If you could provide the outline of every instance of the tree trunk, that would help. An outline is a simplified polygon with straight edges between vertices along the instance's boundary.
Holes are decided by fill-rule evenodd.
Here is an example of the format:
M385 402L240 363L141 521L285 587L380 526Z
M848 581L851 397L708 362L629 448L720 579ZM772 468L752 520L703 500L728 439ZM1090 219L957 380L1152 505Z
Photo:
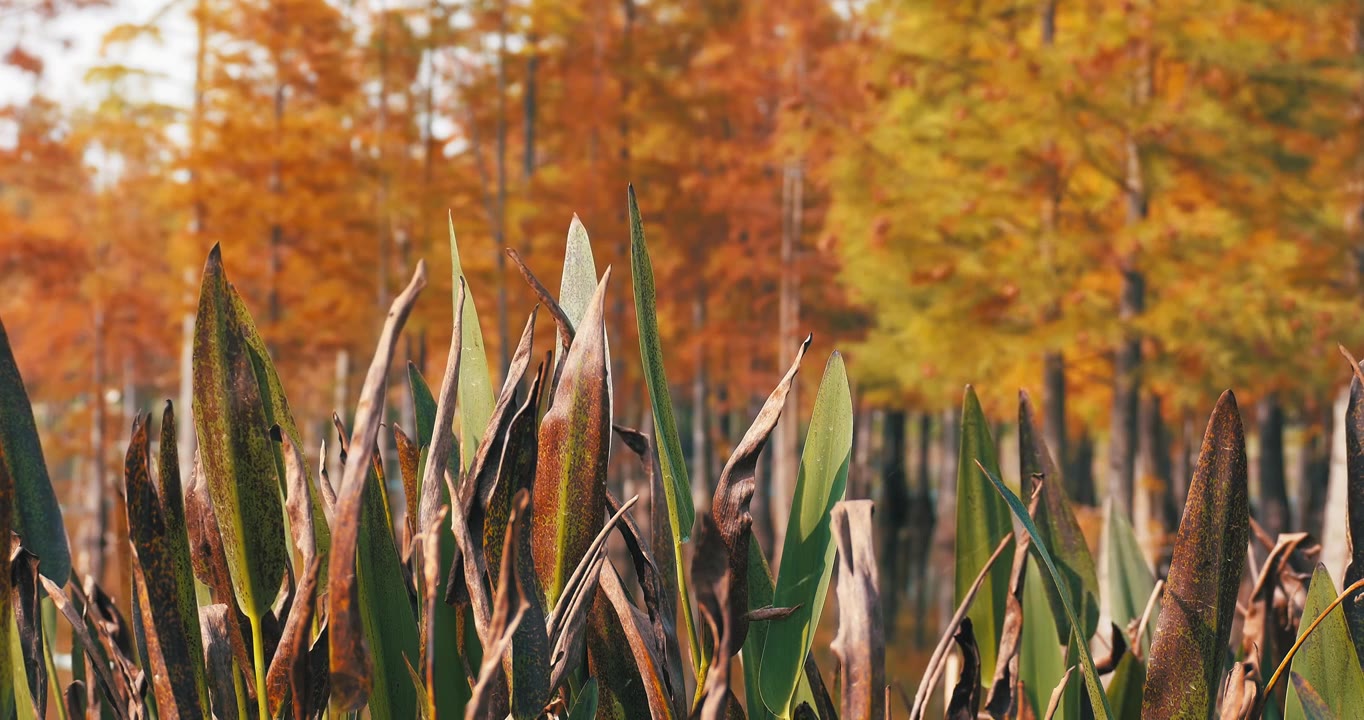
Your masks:
M1257 409L1257 420L1260 450L1258 460L1259 490L1259 511L1256 517L1272 539L1289 529L1288 501L1286 489L1284 443L1284 414L1278 393L1272 392L1261 400Z
M507 39L507 7L506 0L499 2L498 51L496 81L497 85L496 164L497 181L496 210L497 215L494 232L497 279L497 315L499 342L500 370L505 373L510 361L510 339L508 327L507 289L505 276L507 239L505 234L507 185L506 170L507 140L507 112L506 107L507 85L506 61Z
M933 537L933 558L932 567L936 569L934 576L937 592L936 601L938 616L934 631L946 623L955 610L954 591L951 569L954 561L957 471L961 425L961 406L954 406L943 414L938 473L939 483L936 501L937 510L936 516L944 521L935 525ZM927 618L920 618L918 622L927 622Z
M81 570L97 580L102 579L104 572L104 545L108 514L107 501L109 490L105 474L106 448L106 421L105 398L106 377L104 361L105 349L105 316L102 308L96 307L93 320L92 384L91 391L92 407L91 444L89 488L85 494L87 522L84 532L84 557L81 563Z
M1298 527L1314 537L1322 538L1329 480L1331 450L1329 440L1332 435L1332 417L1328 406L1324 411L1317 402L1311 402L1305 413L1303 446L1300 456L1303 501L1298 510Z
M1137 251L1133 249L1121 254L1119 262L1122 280L1118 317L1125 327L1124 336L1115 352L1109 463L1109 491L1118 501L1118 507L1130 517L1134 498L1134 469L1137 446L1137 433L1142 355L1140 336L1132 329L1132 322L1145 310L1145 277L1138 265ZM1130 226L1141 224L1149 214L1149 199L1144 181L1143 162L1136 137L1129 131L1125 140L1125 174L1123 190L1127 201L1126 223ZM1132 106L1145 105L1152 95L1152 59L1149 40L1132 45L1132 52L1141 54L1142 66L1134 80L1131 94Z
M884 603L886 633L889 640L895 639L900 599L905 582L906 563L901 561L904 547L903 539L908 534L909 496L906 481L905 445L906 433L906 411L898 409L886 411L883 429L883 444L884 452L882 478L883 486L883 509L881 517L882 596Z
M1348 483L1349 477L1346 444L1346 428L1349 391L1348 386L1339 389L1332 408L1332 427L1326 508L1347 508L1349 501ZM1334 577L1344 577L1344 572L1350 559L1350 539L1346 511L1326 512L1321 536L1322 550L1320 560Z
M706 365L705 323L705 291L703 283L693 299L693 319L695 334L695 371L692 384L692 409L691 426L693 459L691 477L694 504L699 512L709 509L713 492L710 476L710 455L707 404L708 395Z
M1072 458L1067 471L1075 486L1092 498L1097 498L1094 468L1095 462L1095 449L1093 437L1088 431L1084 431L1080 435L1074 449Z
M177 424L177 452L180 465L180 475L182 486L188 484L194 457L197 447L197 436L193 420L193 347L195 322L194 301L192 293L187 293L187 307L191 308L182 317L182 343L180 357L180 377L178 405L175 409ZM186 269L186 288L193 287L193 272Z
M523 100L524 130L523 169L525 179L529 180L536 170L535 138L538 107L537 100L538 40L537 33L531 32L528 39L528 55L526 69L527 75Z
M799 294L799 276L796 260L802 227L803 189L802 172L798 161L788 159L783 175L782 200L782 232L781 236L778 335L778 357L784 359L789 357L796 344L800 313ZM783 420L777 427L776 454L774 458L771 499L773 509L771 514L774 544L773 566L779 565L780 548L783 543L797 474L799 447L799 407L797 386L793 385L787 398Z
M1058 468L1063 469L1067 493L1073 502L1089 505L1095 504L1092 488L1083 486L1067 470L1070 457L1066 427L1066 384L1064 356L1059 352L1049 352L1044 357L1045 428L1044 436Z
M923 413L919 420L919 444L917 460L916 487L912 494L910 520L913 531L913 539L908 548L896 549L911 556L911 586L914 590L915 646L921 648L926 645L930 637L926 620L928 611L930 579L929 565L936 523L935 500L931 485L932 417L931 413Z

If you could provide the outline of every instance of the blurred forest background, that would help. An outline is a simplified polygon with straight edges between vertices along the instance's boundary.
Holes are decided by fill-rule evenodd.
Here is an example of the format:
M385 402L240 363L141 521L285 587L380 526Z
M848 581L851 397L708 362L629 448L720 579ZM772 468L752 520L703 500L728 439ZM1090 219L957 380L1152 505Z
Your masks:
M932 552L951 553L957 415L963 384L975 382L1007 448L1017 387L1033 391L1072 498L1132 514L1155 562L1177 518L1206 414L1221 389L1235 387L1252 427L1254 509L1267 530L1324 531L1335 398L1349 373L1335 345L1364 346L1364 13L1359 0L920 1L800 0L177 0L148 10L83 0L0 0L0 311L22 368L73 539L77 564L119 587L119 464L132 415L174 397L188 423L188 348L202 260L214 242L262 327L313 449L328 433L330 412L352 407L385 308L420 257L435 280L410 323L403 355L429 376L440 374L451 330L447 210L452 218L494 366L500 367L535 298L501 250L513 246L551 288L574 212L593 236L598 268L616 266L608 315L618 423L648 426L629 284L625 184L637 187L658 275L665 348L698 499L703 505L723 461L806 333L848 355L859 410L851 494L877 498L887 602L899 617L928 618L952 598L951 583L924 575ZM786 419L761 474L759 537L780 535L803 432ZM66 58L40 49L70 17L114 18L77 94L50 80ZM935 638L935 623L896 624L889 655ZM389 421L411 423L405 384L394 374ZM805 372L795 401L806 418L818 372ZM614 481L632 488L636 465L619 456ZM148 88L184 77L171 102Z

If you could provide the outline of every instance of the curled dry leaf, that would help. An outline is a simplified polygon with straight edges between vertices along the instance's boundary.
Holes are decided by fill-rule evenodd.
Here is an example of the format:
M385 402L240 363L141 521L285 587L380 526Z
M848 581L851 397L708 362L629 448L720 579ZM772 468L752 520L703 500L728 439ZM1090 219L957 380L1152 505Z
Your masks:
M39 558L21 545L17 535L12 537L10 559L14 621L14 628L18 633L18 642L25 671L23 676L27 683L36 718L45 718L49 683L55 681L56 677L49 677L45 653L54 652L53 648L44 648L45 639L42 624L40 601L43 595L40 591ZM20 677L16 672L14 676L16 680Z
M1239 411L1230 390L1221 396L1210 420L1175 543L1156 638L1152 646L1143 698L1142 717L1154 720L1213 714L1242 574L1249 531L1245 443Z
M948 720L975 720L980 707L980 690L981 680L979 655L970 619L964 618L953 638L962 654L962 673L951 695L946 716Z
M306 463L296 439L291 437L286 430L277 425L271 429L272 439L281 444L286 476L286 495L285 508L289 518L292 538L306 568L312 565L313 558L318 556L314 526L313 501Z
M649 438L635 430L613 425L613 429L631 451L638 455L644 469L650 491L650 537L646 539L630 513L623 516L623 538L632 559L652 627L655 643L662 649L667 687L672 698L675 715L682 716L685 712L686 701L682 670L681 649L676 627L676 576L672 561L673 546L667 524L669 520L657 465L658 461ZM620 503L608 490L608 506L613 513L619 511Z
M95 637L92 626L80 613L60 587L45 577L39 577L44 588L57 610L67 621L72 629L74 640L90 660L89 667L93 667L100 688L108 699L115 715L120 720L128 720L129 699L133 690L121 676L116 677L111 670L111 661L105 648Z
M314 696L309 668L308 648L316 604L317 581L322 564L322 558L314 556L310 559L295 594L278 646L266 677L266 688L271 714L277 717L281 715L286 696L292 699L293 718L304 719L312 717L315 710L310 704Z
M494 696L501 684L504 675L502 659L510 647L517 628L525 614L528 603L516 570L521 543L517 540L522 530L530 500L529 492L521 491L515 496L507 532L503 544L502 562L499 571L498 591L488 629L489 642L485 644L485 653L473 695L466 709L466 720L488 719L499 720L506 712L495 707Z
M843 501L834 507L833 530L837 550L835 572L839 614L838 630L830 648L838 658L841 698L841 716L847 718L882 718L886 712L885 695L884 637L881 611L878 600L880 591L878 569L872 541L875 531L872 500Z
M240 717L233 681L234 672L230 620L233 616L233 611L227 604L217 603L199 608L200 621L213 715L220 720Z
M386 382L398 336L420 292L426 285L425 265L420 261L413 277L406 288L391 305L377 349L363 385L356 413L356 426L348 447L354 454L346 464L337 503L333 543L329 558L328 622L331 635L331 688L338 707L353 711L363 705L371 689L373 666L360 615L356 563L366 477L378 435Z
M1360 385L1360 366L1351 361L1355 377L1351 380L1345 423L1347 482L1347 534L1352 555L1344 574L1344 584L1349 585L1364 578L1364 386ZM1344 602L1345 616L1350 629L1358 661L1364 666L1364 602L1351 598Z
M749 604L748 589L748 561L753 519L749 508L756 488L755 481L758 460L786 405L786 401L803 359L812 341L812 336L807 336L801 343L789 368L767 399L753 422L731 455L721 473L712 502L711 514L719 533L732 578L728 596L732 609L715 615L721 622L730 617L739 625L728 636L735 645L727 649L730 655L737 655L747 637ZM789 617L788 613L768 619L782 619Z

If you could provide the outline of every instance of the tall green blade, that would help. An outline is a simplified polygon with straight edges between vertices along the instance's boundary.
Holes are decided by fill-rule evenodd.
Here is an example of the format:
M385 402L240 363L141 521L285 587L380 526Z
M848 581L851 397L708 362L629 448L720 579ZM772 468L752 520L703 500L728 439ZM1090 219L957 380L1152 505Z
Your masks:
M282 581L289 551L285 536L282 503L265 412L248 345L229 290L218 245L213 246L206 263L196 321L193 354L193 417L198 437L202 469L219 528L237 602L247 617L263 618Z
M689 541L695 522L695 513L687 471L673 410L668 382L665 374L656 308L656 294L653 272L633 186L628 189L628 201L631 237L631 268L642 365L651 404L663 486L673 540L675 558L684 557L680 546ZM676 565L678 597L692 650L693 666L699 670L709 662L703 655L693 618L684 563L678 561Z
M452 219L448 219L452 267L452 286L458 288L460 281L464 281L466 293L462 316L459 385L458 389L460 430L458 447L463 449L461 469L467 471L493 412L494 396L491 376L473 293L463 272ZM460 312L458 291L453 293L454 312Z
M959 605L1000 541L1013 531L1008 507L976 467L977 461L996 477L1002 477L988 423L973 388L967 385L964 393L957 479L955 554L955 587L954 602ZM996 656L1002 635L1011 567L1007 563L997 562L988 572L969 612L980 653L982 678L991 678L995 672Z
M405 720L416 717L417 707L416 692L406 672L406 663L417 660L419 648L416 620L395 541L389 530L389 519L384 496L384 485L377 474L372 470L366 474L357 550L357 575L360 612L365 633L373 658L373 683L368 705L371 716L377 720Z
M68 542L59 506L49 477L32 410L4 325L0 321L0 459L12 483L13 504L9 512L12 516L13 530L19 534L27 548L41 559L40 570L43 575L58 583L65 583L72 571Z
M1291 672L1299 676L1313 688L1327 707L1340 717L1361 717L1364 713L1364 672L1353 655L1354 644L1343 608L1337 605L1304 642L1291 661ZM1337 588L1324 565L1318 564L1309 585L1298 635L1300 639L1307 629L1337 597ZM1289 684L1284 720L1306 720L1308 716L1295 684Z
M1035 413L1027 392L1019 391L1019 434L1021 487L1031 488L1030 479L1035 475L1042 477L1041 497L1034 519L1066 580L1063 591L1068 593L1072 607L1076 608L1082 623L1082 637L1088 640L1096 631L1099 615L1099 589L1094 560L1082 531L1071 507L1064 480L1035 421ZM1058 596L1049 592L1057 625L1064 624L1064 613ZM1067 629L1059 628L1058 642L1066 643L1069 633Z
M1066 592L1059 593L1067 620L1072 630L1070 647L1078 654L1089 696L1097 720L1106 720L1113 716L1087 642L1078 638L1076 629L1082 627ZM1034 551L1043 561L1048 571L1050 580L1054 588L1064 587L1065 579L1056 565L1050 553L1043 543L1040 532L1030 517L1024 504L1012 491L1008 489L994 472L987 469L983 463L977 463L977 467L1004 499L1008 507L1032 538Z
M1144 663L1130 651L1123 655L1112 675L1107 693L1110 703L1118 718L1139 718L1146 674Z
M1131 622L1139 620L1154 589L1155 579L1141 549L1131 525L1123 513L1118 511L1111 496L1104 505L1103 545L1101 559L1101 575L1105 602L1110 618L1120 627L1127 627ZM1141 638L1143 657L1148 657L1153 633L1158 621L1159 601Z
M1043 574L1036 562L1028 562L1023 593L1023 624L1018 667L1023 686L1023 696L1018 702L1030 704L1033 717L1043 717L1053 688L1057 686L1067 670L1065 650L1057 639L1060 631L1054 619ZM1071 717L1066 712L1059 712L1060 717Z
M851 456L853 424L851 393L842 356L834 351L827 364L816 397L802 456L773 601L774 606L796 608L789 616L769 622L760 675L760 693L766 706L782 716L789 715L791 700L795 694L827 594L835 552L830 513L844 495Z
M1141 715L1152 720L1211 716L1217 702L1235 608L1245 566L1249 523L1245 443L1240 414L1233 394L1227 390L1219 400L1210 418L1175 543L1164 592L1165 601L1149 658Z

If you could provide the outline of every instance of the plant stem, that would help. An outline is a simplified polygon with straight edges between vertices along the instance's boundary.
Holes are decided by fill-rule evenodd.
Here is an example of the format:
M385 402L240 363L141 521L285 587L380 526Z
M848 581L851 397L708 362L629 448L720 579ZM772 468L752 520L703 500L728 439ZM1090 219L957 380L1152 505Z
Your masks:
M252 636L257 696L259 711L259 720L271 720L265 683L266 672L261 618L257 615L248 615Z

